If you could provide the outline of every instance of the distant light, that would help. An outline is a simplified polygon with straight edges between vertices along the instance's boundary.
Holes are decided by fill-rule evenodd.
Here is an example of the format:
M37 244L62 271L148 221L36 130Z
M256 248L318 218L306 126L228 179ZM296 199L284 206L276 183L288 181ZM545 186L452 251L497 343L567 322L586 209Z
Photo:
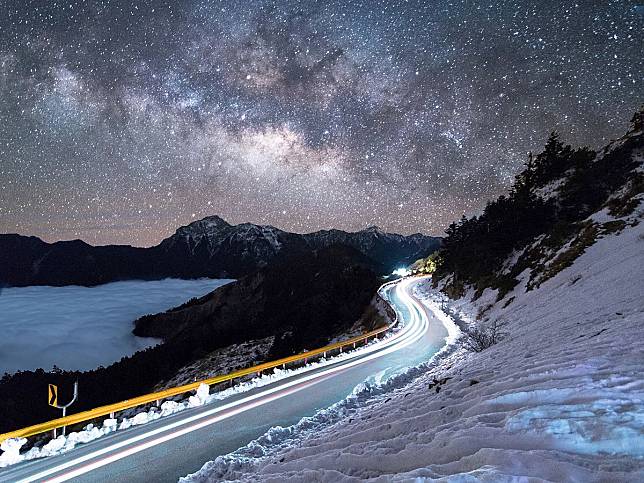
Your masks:
M405 268L398 268L392 272L394 276L395 275L398 276L403 277L407 276L411 274L411 272Z

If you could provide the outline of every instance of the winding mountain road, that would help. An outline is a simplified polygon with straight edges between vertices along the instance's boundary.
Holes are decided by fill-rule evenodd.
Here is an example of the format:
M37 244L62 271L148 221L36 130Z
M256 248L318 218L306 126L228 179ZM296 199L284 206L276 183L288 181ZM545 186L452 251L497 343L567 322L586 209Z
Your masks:
M386 288L385 294L397 312L400 322L398 330L387 338L354 351L339 360L301 372L258 388L203 406L183 411L146 424L113 433L59 455L20 463L0 470L0 481L32 481L149 482L176 481L180 477L198 470L206 461L235 450L263 434L272 426L288 426L346 397L356 385L368 378L380 381L428 359L444 345L447 332L438 319L434 318L413 295L414 287L423 280L416 278L403 280Z

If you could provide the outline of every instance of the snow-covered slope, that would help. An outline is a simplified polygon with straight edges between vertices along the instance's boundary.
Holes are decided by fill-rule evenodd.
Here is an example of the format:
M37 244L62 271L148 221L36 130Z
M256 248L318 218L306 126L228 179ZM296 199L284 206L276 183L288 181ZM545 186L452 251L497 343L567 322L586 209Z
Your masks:
M473 290L455 302L429 286L422 288L426 307L457 322L464 330L471 324L502 322L505 337L497 344L479 353L465 351L462 338L423 367L416 368L385 387L360 387L345 401L291 428L276 428L246 447L209 463L187 481L234 479L246 481L338 481L434 479L442 481L516 481L522 477L553 481L644 481L644 236L642 199L621 231L605 233L570 265L530 291L525 290L529 275L526 271L513 291L496 304L496 292L488 289L473 302ZM608 217L604 211L593 216Z

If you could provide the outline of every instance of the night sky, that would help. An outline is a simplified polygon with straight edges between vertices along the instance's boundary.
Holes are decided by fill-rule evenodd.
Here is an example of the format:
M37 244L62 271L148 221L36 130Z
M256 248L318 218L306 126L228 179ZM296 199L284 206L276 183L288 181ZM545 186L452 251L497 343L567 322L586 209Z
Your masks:
M632 1L384 1L338 2L292 1L99 1L95 2L0 0L0 233L15 232L53 240L81 238L90 243L155 244L180 225L216 213L233 223L249 221L301 232L332 227L355 230L374 224L392 232L441 234L452 219L481 210L485 202L506 190L523 164L527 150L539 151L550 131L556 128L567 142L598 147L625 132L631 115L644 100L644 7Z

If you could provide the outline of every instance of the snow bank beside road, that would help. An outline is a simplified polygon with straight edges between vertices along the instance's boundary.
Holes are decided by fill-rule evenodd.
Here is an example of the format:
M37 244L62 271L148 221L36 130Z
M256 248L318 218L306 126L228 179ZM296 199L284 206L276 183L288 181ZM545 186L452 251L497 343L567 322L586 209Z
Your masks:
M228 479L273 481L402 480L414 479L508 481L522 476L558 481L644 481L644 296L644 224L640 223L616 235L607 235L588 248L573 264L531 292L524 292L522 283L508 297L514 296L512 303L489 306L497 294L488 290L474 303L468 298L452 302L426 287L426 304L442 318L440 307L461 317L458 323L467 325L486 308L485 318L506 322L507 335L500 343L480 353L467 353L456 344L440 354L432 364L409 371L411 384L358 389L350 398L290 428L275 428L259 440L230 455L218 458L184 481L209 481Z

